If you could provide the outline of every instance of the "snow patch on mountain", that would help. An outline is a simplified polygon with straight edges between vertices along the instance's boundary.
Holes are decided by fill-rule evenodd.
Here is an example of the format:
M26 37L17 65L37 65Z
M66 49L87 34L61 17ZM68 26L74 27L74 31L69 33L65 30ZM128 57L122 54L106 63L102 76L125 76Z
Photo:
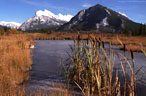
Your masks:
M55 17L55 13L54 15L51 11L46 10L42 11L43 10L38 10L36 13L36 17L45 16L52 17L50 18Z
M111 14L108 9L105 9L106 13L107 12L110 16Z
M83 21L83 18L82 18L85 13L85 10L84 10L80 11L80 12L78 17L79 21Z
M64 15L60 13L57 15L56 15L50 11L48 10L43 10L45 11L40 10L36 12L36 16L38 17L43 16L47 16L51 18L54 18L65 21L70 21L70 20L73 16L69 14L65 15Z
M125 13L119 12L118 13L120 14L128 18L128 17Z
M107 19L109 18L106 17L99 23L104 26L108 26L109 25Z
M6 27L18 29L21 25L21 23L16 22L12 22L0 21L0 25L2 26L6 26Z
M100 24L98 23L96 23L96 29L98 30L100 28Z

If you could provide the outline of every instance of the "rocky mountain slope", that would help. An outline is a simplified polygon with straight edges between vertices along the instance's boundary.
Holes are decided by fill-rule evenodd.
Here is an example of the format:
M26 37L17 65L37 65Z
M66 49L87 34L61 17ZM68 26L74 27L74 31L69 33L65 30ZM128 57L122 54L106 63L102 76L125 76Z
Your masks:
M71 15L64 15L60 14L56 15L53 13L47 10L41 11L43 10L39 10L38 12L37 10L35 17L29 19L20 26L20 29L24 31L31 30L38 30L48 28L46 29L51 28L55 28L61 25L62 25L70 20L73 16Z
M108 31L111 32L120 31L120 32L125 30L127 27L129 30L133 30L133 28L137 27L138 24L129 19L128 17L123 14L112 10L108 8L98 4L96 5L91 7L85 10L82 10L67 23L66 23L60 27L60 30L96 30L108 32Z

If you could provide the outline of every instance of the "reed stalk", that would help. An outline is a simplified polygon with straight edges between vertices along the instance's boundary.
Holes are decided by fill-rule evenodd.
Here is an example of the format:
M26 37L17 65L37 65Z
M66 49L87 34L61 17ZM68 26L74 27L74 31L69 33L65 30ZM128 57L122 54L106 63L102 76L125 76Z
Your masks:
M67 78L71 80L69 81L75 83L75 85L77 85L83 94L83 95L90 96L95 96L93 95L100 96L128 96L126 95L132 96L136 96L136 84L135 69L134 71L135 66L134 59L134 55L132 51L130 51L131 55L132 63L129 62L126 56L120 53L115 52L111 47L111 44L109 45L110 47L108 51L105 48L104 42L102 41L101 37L97 38L90 38L90 35L88 35L88 37L87 41L83 40L74 40L74 45L71 49L70 58L70 66L67 67L69 71L68 72ZM120 66L118 63L118 65L122 71L121 71L123 75L124 81L124 83L121 82L120 77L120 70L118 69L115 70L115 61L114 61L117 56L118 61L120 61ZM128 79L127 68L130 68L131 76L130 74L130 79ZM122 45L126 47L126 45L124 45L118 38L118 40ZM78 33L78 38L80 37ZM115 73L116 75L113 74Z

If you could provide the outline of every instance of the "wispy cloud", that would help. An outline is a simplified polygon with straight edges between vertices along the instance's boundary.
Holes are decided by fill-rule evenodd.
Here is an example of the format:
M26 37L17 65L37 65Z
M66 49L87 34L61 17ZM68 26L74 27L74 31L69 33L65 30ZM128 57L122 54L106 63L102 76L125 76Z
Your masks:
M146 16L142 14L139 14L138 17L142 18L146 18Z
M45 1L41 0L41 2L36 1L32 0L20 0L23 2L30 5L37 6L45 8L50 8L59 10L72 11L75 9L65 8L67 7L56 6Z
M146 0L122 0L120 1L117 2L124 3L146 3Z
M81 6L87 8L88 8L92 6L91 4L87 3L86 3Z

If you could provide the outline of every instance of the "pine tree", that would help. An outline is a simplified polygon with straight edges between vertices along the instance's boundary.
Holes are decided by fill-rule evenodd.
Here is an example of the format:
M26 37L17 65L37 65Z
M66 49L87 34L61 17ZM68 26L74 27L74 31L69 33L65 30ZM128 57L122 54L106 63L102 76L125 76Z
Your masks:
M142 35L143 31L142 33L143 29L143 24L140 24L139 30L139 34L137 35Z
M125 26L124 32L127 36L129 33L127 32L129 32L128 28L129 27Z
M146 35L146 24L144 24L143 27L143 35Z

